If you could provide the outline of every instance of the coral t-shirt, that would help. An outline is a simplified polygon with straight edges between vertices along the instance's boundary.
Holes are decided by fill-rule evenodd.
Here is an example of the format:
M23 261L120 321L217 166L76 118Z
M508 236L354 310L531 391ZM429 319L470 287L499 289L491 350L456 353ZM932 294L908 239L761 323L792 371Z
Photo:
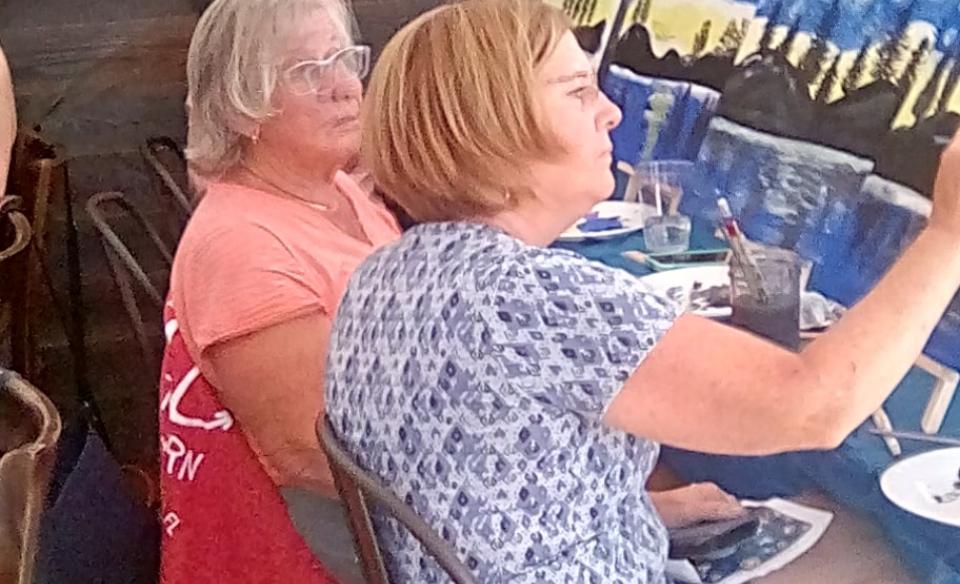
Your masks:
M172 271L169 298L164 317L167 340L160 381L160 415L162 518L163 523L161 582L167 584L221 582L265 583L270 582L326 583L333 582L292 525L280 493L237 420L223 407L215 385L204 376L204 351L210 347L311 313L333 314L353 270L370 252L400 236L396 222L386 209L374 199L348 194L370 243L348 236L329 220L324 211L304 203L230 183L210 184L181 239Z

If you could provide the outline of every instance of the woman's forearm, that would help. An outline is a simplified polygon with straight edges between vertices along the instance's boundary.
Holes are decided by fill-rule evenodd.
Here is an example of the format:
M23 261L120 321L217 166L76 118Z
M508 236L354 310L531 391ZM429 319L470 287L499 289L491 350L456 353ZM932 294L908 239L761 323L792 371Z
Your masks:
M838 442L881 405L892 387L908 372L960 285L960 251L956 235L929 227L921 233L873 290L826 333L806 347L801 356L804 366L796 381L819 402L813 415L819 417L835 432Z
M797 450L834 448L883 402L912 365L960 283L960 259L955 236L929 229L921 234L878 285L836 325L797 355L743 331L688 314L679 318L632 375L603 417L609 425L677 447L713 453L754 455Z

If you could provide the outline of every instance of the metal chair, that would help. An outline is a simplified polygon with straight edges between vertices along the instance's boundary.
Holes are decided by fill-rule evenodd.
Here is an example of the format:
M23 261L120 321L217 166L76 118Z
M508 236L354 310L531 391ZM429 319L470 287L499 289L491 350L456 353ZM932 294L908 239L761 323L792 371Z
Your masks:
M193 205L188 194L191 188L174 178L174 174L186 174L187 159L179 145L170 136L155 136L147 139L140 148L140 154L153 171L159 186L158 191L165 192L175 204L175 211L185 221L193 212ZM180 168L176 169L171 168L163 159L175 158Z
M27 252L33 233L29 220L20 210L20 197L6 196L0 198L0 245L6 245L0 252L0 348L0 363L22 367L27 358L25 352L30 345L28 321L26 311L21 308L24 303L23 297L25 290L24 282L27 270Z
M116 207L135 222L152 243L164 267L163 281L167 281L174 255L157 230L144 214L120 192L111 191L94 194L87 202L86 210L99 234L111 271L141 350L145 364L155 371L159 366L159 348L155 347L147 330L132 281L136 282L153 307L157 315L161 314L164 303L164 296L134 255L110 224L105 211L108 205Z
M61 432L61 420L56 408L45 395L12 371L0 368L0 581L18 584L33 584L41 519L55 462L55 448Z
M434 532L432 528L401 500L380 484L378 480L358 466L340 444L335 435L328 419L324 416L317 421L317 435L327 455L339 494L344 504L366 581L370 584L390 584L372 522L370 512L373 507L391 516L402 524L419 542L456 584L473 584L475 579L450 546Z
M43 140L38 134L20 129L13 150L7 192L16 196L15 208L29 221L32 233L30 248L26 252L22 265L18 267L19 277L15 284L20 290L16 297L16 309L19 313L19 329L11 340L14 354L13 368L31 378L37 377L39 373L36 345L36 332L39 328L46 290L44 263L48 241L48 224L53 206L67 206L65 158L61 149Z
M63 329L70 352L70 362L79 403L95 428L107 439L99 409L88 382L85 346L85 322L81 296L81 275L78 238L67 169L67 156L62 147L47 140L36 130L20 128L14 145L7 189L9 194L16 195L18 210L28 219L32 232L29 249L24 255L21 277L4 285L19 288L14 294L16 312L22 320L12 339L13 368L30 378L42 377L37 356L36 332L48 324L43 321L45 315L54 315ZM63 248L66 252L67 290L55 287L47 259L47 248ZM54 242L47 228L49 219L55 214L65 218L62 240Z

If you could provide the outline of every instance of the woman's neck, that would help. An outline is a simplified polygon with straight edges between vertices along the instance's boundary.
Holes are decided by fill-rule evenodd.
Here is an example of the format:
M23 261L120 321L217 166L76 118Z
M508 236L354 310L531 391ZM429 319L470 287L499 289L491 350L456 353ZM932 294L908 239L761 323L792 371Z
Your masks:
M589 207L584 209L565 209L561 212L556 208L550 208L535 199L518 205L516 208L500 212L490 217L478 218L479 222L499 228L508 234L530 245L547 246L552 243L581 216L589 211Z
M281 194L308 202L335 207L342 197L334 184L333 178L338 169L336 165L304 164L299 160L277 156L260 151L246 153L235 170L233 178L260 188L277 191Z

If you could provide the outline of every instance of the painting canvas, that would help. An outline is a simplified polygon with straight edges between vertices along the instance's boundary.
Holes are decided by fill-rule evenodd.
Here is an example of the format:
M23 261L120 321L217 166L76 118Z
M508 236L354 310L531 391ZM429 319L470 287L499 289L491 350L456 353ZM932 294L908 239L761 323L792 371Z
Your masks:
M623 123L614 131L615 159L633 164L645 160L683 159L696 161L698 189L685 195L683 210L698 217L714 218L716 197L727 196L751 239L794 249L815 263L810 285L843 304L853 304L873 286L923 226L931 208L930 198L940 153L960 122L960 4L935 0L624 0L567 0L559 3L574 20L581 42L589 51L603 50L602 40L607 33L610 68L601 73L604 89L623 111ZM928 354L948 366L960 369L960 300L955 300L926 349Z

